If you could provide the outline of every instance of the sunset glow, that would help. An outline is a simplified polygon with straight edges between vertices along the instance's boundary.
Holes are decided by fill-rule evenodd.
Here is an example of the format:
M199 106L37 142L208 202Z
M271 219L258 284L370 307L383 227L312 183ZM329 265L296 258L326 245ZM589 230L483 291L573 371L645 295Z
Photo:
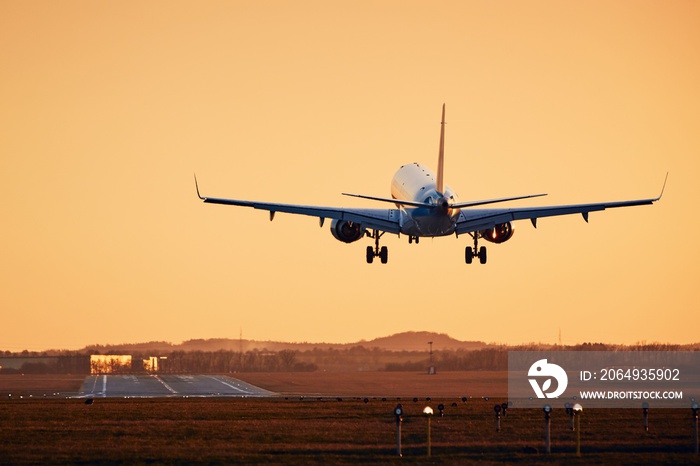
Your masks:
M696 202L700 199L700 3L691 1L398 2L254 1L161 2L4 1L0 5L0 168L3 176L0 291L0 350L77 349L89 344L240 337L262 340L351 342L411 330L440 331L460 340L512 343L558 341L559 329L564 343L697 342L700 249L694 232L700 231ZM370 201L340 195L347 192L387 198L391 177L402 164L418 162L436 170L441 106L446 102L445 181L464 201L547 192L548 197L512 202L516 206L624 200L657 196L669 171L664 197L654 205L591 213L588 225L579 215L516 223L512 240L489 247L489 264L464 265L464 249L470 237L423 239L416 245L390 234L381 239L392 255L388 264L365 264L364 250L370 239L343 245L316 219L278 213L272 223L267 213L239 207L204 205L197 197L192 175L196 171L201 193L242 199L333 206L387 207Z

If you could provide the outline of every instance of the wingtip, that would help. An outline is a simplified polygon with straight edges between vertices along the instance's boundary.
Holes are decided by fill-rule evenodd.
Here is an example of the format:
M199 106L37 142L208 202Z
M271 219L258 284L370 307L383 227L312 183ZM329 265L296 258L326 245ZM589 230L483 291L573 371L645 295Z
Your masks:
M194 177L194 178L196 189L196 191L198 196L201 200L205 200L206 199L202 196L201 195L199 190L197 178L195 172Z
M661 192L657 198L656 199L656 200L660 200L664 193L666 184L668 179L669 173L670 172L667 172L665 177Z

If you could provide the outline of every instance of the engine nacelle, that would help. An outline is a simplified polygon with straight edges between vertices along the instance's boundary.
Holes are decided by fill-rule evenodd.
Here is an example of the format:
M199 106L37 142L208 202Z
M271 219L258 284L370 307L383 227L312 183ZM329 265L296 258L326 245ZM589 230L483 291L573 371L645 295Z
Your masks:
M498 224L494 227L489 229L480 231L481 237L487 241L494 243L502 243L508 240L512 237L514 233L514 229L509 221L505 223Z
M363 237L365 231L361 224L347 221L345 220L334 219L332 222L330 227L332 235L338 240L347 243L351 243L357 241Z

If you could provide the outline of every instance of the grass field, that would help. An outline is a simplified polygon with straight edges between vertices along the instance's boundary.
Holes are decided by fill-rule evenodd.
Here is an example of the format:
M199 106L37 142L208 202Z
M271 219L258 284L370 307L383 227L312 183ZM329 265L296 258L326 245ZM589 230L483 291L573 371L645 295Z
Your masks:
M309 374L283 397L267 399L98 399L90 406L81 400L33 394L32 398L4 395L0 401L0 464L417 464L700 464L694 450L691 410L650 410L650 431L644 433L641 410L588 410L581 417L582 457L575 457L575 433L569 429L569 419L562 409L555 409L552 418L552 455L544 455L544 419L542 411L511 409L501 421L501 432L495 432L494 404L506 401L501 397L487 400L475 396L464 403L457 395L428 394L434 399L425 401L426 393L414 386L405 386L407 395L379 389L384 376L388 387L402 377L396 374L373 373L377 384L361 396L363 378ZM427 377L429 385L442 378L442 386L452 394L467 379L487 385L492 374L469 374ZM445 416L432 418L432 458L426 458L427 419L420 412L428 403L436 412L438 403L446 405ZM402 426L403 458L396 457L394 407L402 402L405 414ZM258 385L274 391L274 383L294 382L294 375L259 374ZM13 380L15 390L47 388L51 378ZM319 396L333 391L332 378L347 391L334 397ZM11 379L0 378L0 393L5 393ZM421 375L404 374L406 382ZM411 395L421 398L413 403ZM240 377L254 384L250 377Z
M335 373L320 372L316 373L252 373L240 375L245 381L278 393L292 394L335 396L350 396L369 397L373 396L432 397L452 397L459 398L463 396L482 397L507 397L507 371L475 371L473 372L443 372L432 376L425 373L393 372L357 372Z

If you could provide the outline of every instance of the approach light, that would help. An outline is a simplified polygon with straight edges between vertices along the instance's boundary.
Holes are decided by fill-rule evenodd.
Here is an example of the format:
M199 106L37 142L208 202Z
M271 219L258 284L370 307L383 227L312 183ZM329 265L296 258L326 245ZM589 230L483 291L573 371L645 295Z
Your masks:
M394 412L396 423L396 451L398 456L400 457L402 456L401 445L401 429L402 417L403 413L402 404L399 403L395 408Z
M502 403L501 406L504 418L506 415L507 417L507 410L509 406L508 403Z
M572 413L572 431L573 429L573 421L574 415L576 418L576 456L581 457L580 440L580 415L583 411L583 408L578 402L571 407Z
M643 413L644 425L644 430L648 432L648 415L649 403L645 402L643 403L642 404Z
M431 419L433 414L433 410L430 406L426 406L423 410L423 412L426 416L428 425L427 440L427 456L431 458Z
M495 418L495 428L496 432L500 432L500 423L502 407L499 403L494 406Z
M548 403L543 408L545 420L545 452L549 455L551 452L551 421L550 423L552 408Z

